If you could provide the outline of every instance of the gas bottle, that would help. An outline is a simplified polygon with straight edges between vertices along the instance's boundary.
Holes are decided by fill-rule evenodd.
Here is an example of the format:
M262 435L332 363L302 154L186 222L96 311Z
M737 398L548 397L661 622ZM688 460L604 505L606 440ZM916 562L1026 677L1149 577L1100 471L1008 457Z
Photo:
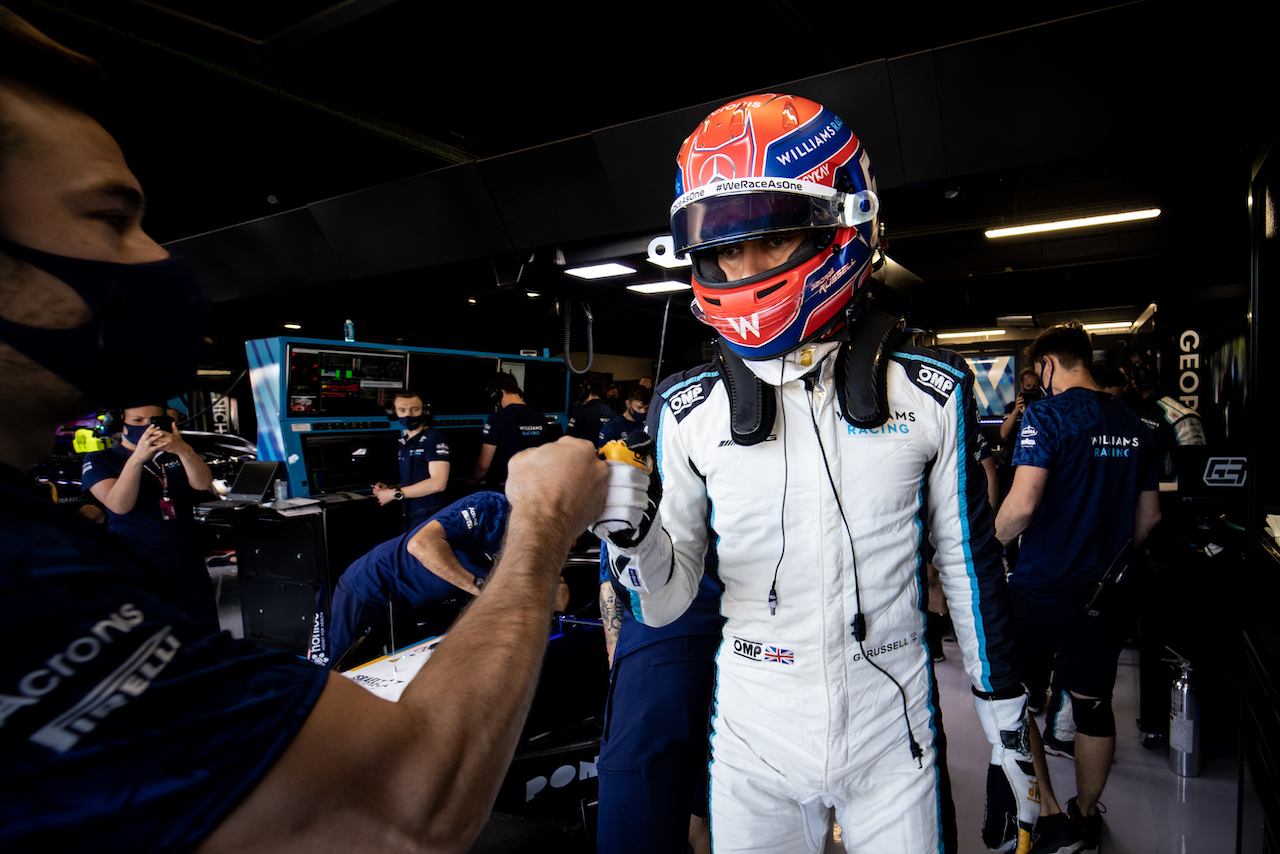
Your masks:
M353 321L349 318L344 321L344 340L348 342L355 342L355 329Z
M1180 776L1187 777L1199 776L1201 769L1202 754L1200 740L1200 711L1195 688L1191 681L1192 663L1170 648L1166 647L1176 658L1166 660L1175 665L1178 673L1173 683L1170 699L1169 760L1171 770Z

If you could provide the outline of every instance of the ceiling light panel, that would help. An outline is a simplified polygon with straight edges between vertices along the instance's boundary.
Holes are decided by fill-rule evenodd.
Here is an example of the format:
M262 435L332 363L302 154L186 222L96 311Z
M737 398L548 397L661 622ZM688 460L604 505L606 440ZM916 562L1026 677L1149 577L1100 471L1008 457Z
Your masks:
M566 274L585 279L595 279L622 276L634 274L636 270L630 267L614 262L581 267L564 270Z
M984 232L987 238L997 238L1053 231L1097 226L1153 219L1161 215L1161 209L1156 208L1144 210L1125 212L1105 215L1047 222L1007 228L991 229Z
M674 282L662 282L627 285L628 290L648 294L674 292L691 289L691 285L687 283Z

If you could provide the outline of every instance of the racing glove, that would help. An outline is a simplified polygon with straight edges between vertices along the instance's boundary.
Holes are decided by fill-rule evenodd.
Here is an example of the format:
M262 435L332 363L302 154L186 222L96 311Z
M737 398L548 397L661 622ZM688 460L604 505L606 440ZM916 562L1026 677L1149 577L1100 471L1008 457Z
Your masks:
M1016 850L1018 854L1025 854L1031 847L1031 832L1040 813L1039 791L1032 762L1029 728L1032 724L1027 708L1027 693L1020 685L1015 696L1007 696L1013 692L981 693L975 690L975 707L986 737L992 745L992 755L987 777L986 807L982 829L983 843L990 851L1005 852Z
M609 442L599 451L609 467L605 504L599 519L589 527L591 532L608 543L610 574L626 588L647 594L665 585L671 573L672 561L670 541L661 527L659 508L662 490L653 457L654 441L644 432L632 433L627 439Z

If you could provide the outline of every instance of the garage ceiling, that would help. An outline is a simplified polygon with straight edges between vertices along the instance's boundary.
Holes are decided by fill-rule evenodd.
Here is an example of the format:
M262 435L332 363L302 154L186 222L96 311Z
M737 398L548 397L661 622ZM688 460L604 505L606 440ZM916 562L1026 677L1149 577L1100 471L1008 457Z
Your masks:
M662 299L634 297L615 285L580 288L560 274L561 260L632 253L664 229L675 150L708 108L753 91L792 91L830 104L861 135L876 164L893 259L924 279L913 321L927 326L988 324L994 316L1146 302L1243 284L1248 275L1247 189L1251 159L1277 129L1274 109L1264 107L1259 13L1227 2L1207 21L1165 3L1044 2L971 5L926 3L839 4L801 0L740 0L730 3L652 1L632 8L573 2L498 6L394 0L167 0L8 0L7 5L56 38L103 61L118 81L119 97L108 122L149 193L149 231L196 261L220 306L219 324L228 341L274 333L283 320L319 324L335 336L344 314L357 314L362 339L455 346L549 347L557 320L523 296L527 287L589 298L597 311L597 346L617 353L641 324L646 352L654 348ZM1156 222L996 245L980 234L989 225L1140 204L1166 211ZM702 335L677 296L669 331ZM487 299L483 332L467 319L466 295Z

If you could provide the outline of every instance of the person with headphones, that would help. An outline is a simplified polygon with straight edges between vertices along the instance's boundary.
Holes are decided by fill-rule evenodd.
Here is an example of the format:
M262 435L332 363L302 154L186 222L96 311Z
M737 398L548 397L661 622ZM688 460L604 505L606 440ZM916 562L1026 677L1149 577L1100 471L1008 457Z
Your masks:
M392 487L380 481L373 485L373 493L381 506L402 501L403 531L410 531L446 505L445 495L450 471L450 447L442 432L434 429L431 408L417 392L403 391L395 395L393 406L388 409L388 418L397 419L403 432L398 444L399 484Z
M192 510L212 484L212 472L200 456L183 439L179 430L162 405L148 405L109 411L103 428L118 439L110 448L85 455L80 483L106 508L108 531L130 544L159 572L171 590L171 599L195 618L218 623L216 600Z
M593 532L609 541L610 573L626 588L635 619L648 627L672 623L695 601L706 565L714 561L724 588L718 604L725 623L716 663L710 794L712 848L717 852L822 852L833 807L845 835L865 851L954 851L958 843L937 694L925 636L927 596L922 545L927 530L985 735L993 746L983 836L990 848L1026 847L1038 812L1028 744L1029 718L1012 645L1013 621L978 447L972 373L958 354L914 347L903 341L907 298L869 277L881 243L876 186L868 153L846 123L823 104L782 93L746 96L712 111L680 148L671 220L676 256L692 258L693 314L719 333L714 361L660 382L647 421L656 446L653 471L611 460L609 497Z
M512 373L498 372L488 384L489 395L496 408L483 427L481 448L472 472L467 479L467 484L475 484L484 479L490 489L502 492L506 480L509 460L519 451L540 445L546 440L547 423L544 414L526 403L521 389Z
M604 375L592 374L586 378L583 385L586 393L586 400L574 407L567 426L566 435L584 439L599 445L598 438L601 429L619 414L603 399L606 392Z

